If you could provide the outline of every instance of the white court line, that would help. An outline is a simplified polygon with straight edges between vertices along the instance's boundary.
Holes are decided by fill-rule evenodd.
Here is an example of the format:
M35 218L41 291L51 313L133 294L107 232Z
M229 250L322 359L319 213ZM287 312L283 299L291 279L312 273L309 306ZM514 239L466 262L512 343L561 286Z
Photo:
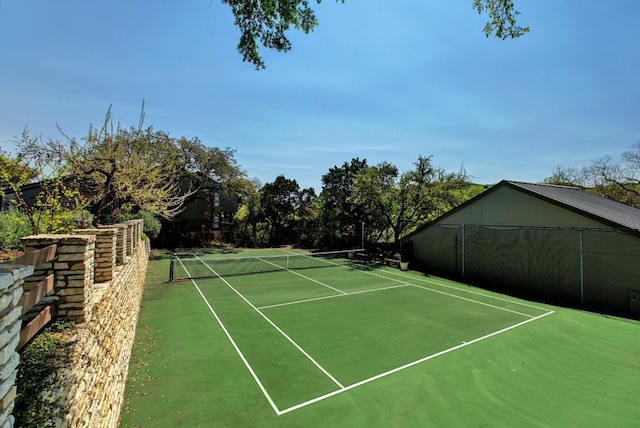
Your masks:
M410 286L413 285L406 283L398 285L364 290L348 293L337 295L333 295L320 297L288 302L270 305L260 307L257 309L266 309L278 307L298 304L327 299L343 297L360 294L392 289Z
M195 280L192 279L191 281L205 303L230 342L243 363L251 375L261 391L276 414L279 414L280 411L267 391L239 348L215 311L198 286ZM178 257L178 260L187 274L189 274L185 266Z
M516 311L504 308L487 303L441 291L409 283L368 271L361 271L367 274L386 279L398 282L436 293L438 293L477 304L489 307L527 317L531 318L534 316ZM317 283L346 295L350 294L337 289L314 279L306 276L294 271L288 269L286 270L301 277ZM328 260L325 262L331 265L342 266ZM491 298L491 296L486 296L479 293L473 293L475 294ZM412 279L413 277L401 275L406 278ZM510 301L502 299L498 299L509 303ZM263 261L274 264L266 260ZM456 287L448 287L454 289ZM434 284L438 285L440 284L434 283ZM465 289L460 291L466 291Z
M470 302L481 305L508 312L529 318L534 318L534 316L520 312L501 307L487 303L464 297L456 295L442 291L418 285L412 285L416 288L419 288L427 291L445 295L447 296L456 298Z
M319 365L289 337L223 278L218 275L221 280L266 320L270 324L286 338L336 384L340 388L334 391L282 410L277 407L244 356L199 288L194 280L191 280L230 341L238 354L272 407L276 415L280 416L305 407L382 378L409 368L437 357L451 352L511 330L554 313L552 310L543 314L483 336L403 365L347 386L343 386ZM412 286L435 292L430 289L406 282L399 285L385 288L398 288L408 286ZM437 283L432 281L423 280L421 281L458 290L457 288ZM375 276L393 280L393 278L366 272ZM360 291L350 294L355 294L373 291L378 289ZM411 276L400 275L404 278L422 280ZM484 297L493 297L478 293L467 291ZM473 300L451 295L453 297L460 298L482 304ZM497 298L495 299L518 304L509 300ZM540 310L544 309L528 305L522 304ZM345 297L339 295L325 297ZM494 308L504 310L504 308L496 307ZM211 271L216 272L207 265Z
M410 283L368 271L361 271L370 275L410 285L428 291L441 294L458 299L504 311L531 318L534 317L531 315L483 302L476 300L433 289ZM349 295L349 293L344 292L321 282L291 270L287 269L288 272L317 283L324 286L341 293L345 295ZM480 296L492 298L492 296L488 296L477 293L472 293ZM405 278L414 279L413 277L403 275L399 275ZM266 260L260 259L266 262L274 265L280 267ZM459 290L458 288L448 286L448 288ZM512 303L505 299L496 299L501 300ZM329 264L334 264L329 261L326 262ZM429 282L438 285L439 284L428 281ZM460 290L462 291L468 291L466 290Z
M467 301L472 303L489 307L507 312L513 313L524 317L533 318L533 315L526 314L516 311L504 308L487 303L453 294L438 290L410 283L406 281L402 281L398 279L390 278L386 276L366 271L366 273L374 276L408 284L416 288L419 288L428 291L436 293L441 294L454 298ZM405 277L410 279L412 277ZM480 295L482 294L476 293ZM452 288L456 287L449 287Z
M308 255L313 254L308 251L302 250L298 252L292 250L284 249L279 249L279 250L289 254L296 255Z
M204 264L213 272L232 290L244 301L261 316L275 329L297 349L323 373L337 385L341 388L344 386L336 379L323 367L316 361L290 337L280 328L263 313L239 292L224 278L219 275L209 266Z
M542 311L548 311L548 309L543 308L529 304L515 301L495 296L485 294L470 290L459 288L449 285L440 283L435 281L417 277L414 275L408 275L395 272L391 271L385 271L385 272L408 279L414 279L418 281L427 283L464 292L467 293L489 298L500 301L511 303L530 308L535 309Z
M553 313L553 310L546 313L500 330L439 352L409 363L369 378L347 386L333 392L326 394L277 412L279 416L302 408L307 406L324 400L360 386L401 371L424 362L481 341L537 320Z
M299 276L313 282L342 294L348 294L336 288L330 286L319 281L301 274L295 271L291 270L287 268L283 268L283 270L287 270L286 271ZM277 267L282 268L282 266L280 266L268 260L261 258L257 258L262 261Z

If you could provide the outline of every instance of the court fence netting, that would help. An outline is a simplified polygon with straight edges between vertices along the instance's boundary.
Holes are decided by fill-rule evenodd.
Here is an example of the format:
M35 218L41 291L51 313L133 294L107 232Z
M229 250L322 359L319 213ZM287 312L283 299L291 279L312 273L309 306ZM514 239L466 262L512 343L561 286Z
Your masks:
M632 230L608 228L511 226L500 226L457 224L435 224L409 239L413 255L411 262L416 269L461 280L465 282L492 286L509 291L525 291L540 297L557 299L565 302L610 310L623 313L640 313L640 237Z
M176 254L170 263L169 281L173 281L203 278L211 278L272 272L288 270L295 270L344 266L354 266L362 263L366 263L368 258L364 249L352 249L336 251L279 255L243 257L201 257L193 253Z

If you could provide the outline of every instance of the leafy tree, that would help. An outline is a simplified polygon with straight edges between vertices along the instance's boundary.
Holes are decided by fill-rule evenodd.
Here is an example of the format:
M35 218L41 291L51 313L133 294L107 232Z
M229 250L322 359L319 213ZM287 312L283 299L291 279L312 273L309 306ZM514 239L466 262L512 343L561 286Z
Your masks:
M308 33L318 25L318 21L312 8L309 0L266 0L262 1L248 0L222 0L223 4L229 5L235 18L235 24L240 31L240 40L237 47L243 57L243 61L254 64L257 69L265 69L265 64L260 55L258 44L262 44L266 48L285 52L291 50L291 44L285 33L292 28ZM514 9L513 0L473 0L473 6L480 14L486 13L489 19L483 30L487 36L493 35L502 39L519 37L529 31L529 27L521 27L517 25L516 18L520 13ZM319 5L322 0L315 0ZM343 3L345 0L336 0Z
M583 169L582 171L573 167L563 168L560 166L556 166L551 176L545 178L543 181L544 184L553 185L584 187L585 179L586 179Z
M7 194L7 190L11 190L11 192L14 196L16 204L24 210L28 208L28 203L24 198L21 190L23 186L33 182L37 179L38 172L30 167L29 163L20 156L11 159L7 154L0 153L0 195L4 198ZM26 130L23 134L23 138L28 138L28 134Z
M619 163L614 162L609 156L593 162L590 166L585 168L585 172L591 179L593 191L600 195L635 207L640 208L640 143L636 143L631 150L624 152Z
M477 10L479 14L486 13L490 19L486 24L483 30L487 37L494 35L500 39L513 38L517 38L523 35L529 31L529 27L521 27L517 25L516 18L520 13L514 9L513 0L474 0L473 7Z
M130 205L124 205L115 221L120 222L124 222L135 219L143 219L143 233L152 240L158 237L162 226L160 220L151 212L144 210L135 211Z
M181 166L176 160L176 147L173 140L164 132L154 131L152 127L142 129L144 110L138 127L122 128L119 124L114 127L111 117L111 106L100 129L90 126L87 136L83 140L67 137L68 145L61 144L51 145L50 150L66 161L72 175L82 179L82 191L91 197L93 213L98 221L114 222L123 206L130 205L142 210L146 210L165 218L172 218L182 209L183 203L191 192L181 188L180 178Z
M319 200L319 216L322 227L321 236L321 244L326 247L333 248L352 248L361 245L361 225L365 218L365 214L361 205L353 204L350 200L353 190L354 179L367 165L366 159L353 158L350 162L345 162L341 167L335 166L328 171L322 178L323 187Z
M383 162L376 165L363 168L354 179L352 194L348 198L348 202L357 207L359 211L363 213L363 220L366 225L367 234L365 238L367 242L378 242L382 240L391 240L386 236L390 229L390 220L388 208L393 205L392 200L395 196L395 189L399 171L395 166L387 162Z
M0 156L0 180L1 186L11 189L12 202L29 220L33 234L67 232L75 227L84 225L89 218L84 209L87 205L87 200L81 195L77 181L68 171L67 166L61 159L54 156L45 149L46 145L41 138L29 136L29 131L25 129L21 138L13 140L19 150L15 158L11 158L4 154ZM24 193L24 186L33 183L37 183L39 190L32 199L27 199ZM48 144L54 144L51 140Z
M589 165L581 168L570 167L564 168L557 166L551 176L544 179L544 184L566 185L580 187L597 195L636 207L640 209L640 143L635 143L630 150L623 153L620 162L616 162L609 155L594 161Z
M372 167L366 167L354 178L353 195L349 198L351 202L360 206L368 215L368 227L371 239L375 241L384 238L397 243L401 237L426 221L435 218L460 203L460 190L469 185L466 173L463 169L455 173L448 173L444 169L432 166L431 157L419 156L412 170L400 173L394 165L384 162Z
M317 247L320 240L319 199L313 188L307 188L300 191L300 203L297 215L297 228L295 235L299 244L308 248Z
M219 209L216 203L221 194L232 198L251 195L255 190L254 185L246 178L246 174L237 163L235 156L236 151L229 148L223 149L216 147L206 147L198 138L190 139L182 138L177 141L174 156L181 172L181 181L188 184L189 188L195 190L184 200L185 204L202 199L209 208L207 227L209 232L213 226L213 219Z
M266 245L266 239L263 233L264 229L263 214L261 210L261 202L259 189L261 186L259 182L253 181L250 189L246 193L242 199L240 205L234 215L235 236L237 244L245 246L259 246Z
M292 230L296 219L295 215L300 208L301 203L300 198L300 190L297 182L281 175L276 178L274 182L265 184L260 191L261 210L264 216L265 221L269 224L270 229L269 238L269 244L276 245L290 242L291 237L289 232Z
M170 219L180 212L186 203L199 199L207 201L209 218L213 220L217 196L243 195L250 191L251 185L235 160L235 150L206 146L197 139L174 139L164 132L156 131L151 127L143 128L144 104L138 127L125 128L112 123L110 106L101 128L90 125L87 136L81 139L72 138L63 133L66 141L49 140L45 142L38 138L30 138L26 130L19 144L20 150L15 160L0 152L0 188L11 188L15 194L16 203L29 217L35 231L53 232L74 227L72 223L87 218L78 216L82 208L89 207L96 223L100 222L111 223L124 215L142 216L148 220L150 235L156 233L157 225L154 216ZM19 190L22 186L37 180L44 190L36 198L35 203L25 200Z

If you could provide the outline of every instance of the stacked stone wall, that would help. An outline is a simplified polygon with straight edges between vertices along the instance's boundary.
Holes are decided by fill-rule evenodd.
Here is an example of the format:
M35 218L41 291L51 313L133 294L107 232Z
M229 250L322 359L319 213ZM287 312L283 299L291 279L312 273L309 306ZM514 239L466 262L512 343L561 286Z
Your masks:
M33 273L33 267L22 266L0 265L0 387L0 427L4 428L13 426L13 420L12 412L17 391L15 383L19 361L19 355L16 351L20 338L21 322L21 308L18 303L23 293L23 287L24 279Z
M18 303L24 288L52 273L55 277L54 294L58 301L58 317L77 322L75 337L68 366L58 374L55 391L47 391L47 396L56 402L51 417L53 425L59 427L117 427L123 399L125 384L138 316L149 252L148 240L142 238L142 220L134 220L125 224L100 229L78 230L78 235L40 235L24 238L23 242L27 252L52 244L57 244L57 258L52 262L33 268L0 265L0 401L0 428L13 427L11 412L16 391L15 380L19 358L15 350L20 336L21 310ZM111 273L104 272L107 265L111 265ZM105 279L107 275L112 279L103 282L97 282ZM117 255L122 255L120 264Z
M34 275L26 280L25 288L29 288L43 279L52 272L55 276L54 293L58 300L58 314L61 318L79 322L91 320L92 308L90 304L94 287L95 236L89 235L38 235L24 238L23 243L26 253L57 243L56 259L35 268Z
M98 226L98 229L110 229L114 228L117 230L116 235L116 264L119 266L123 264L125 259L127 255L127 234L128 224L113 224L115 225L103 226Z
M95 278L94 279L95 283L101 283L111 281L115 272L116 266L116 243L118 228L101 228L99 229L81 229L75 230L75 233L81 235L92 235L96 236L95 248L94 271Z

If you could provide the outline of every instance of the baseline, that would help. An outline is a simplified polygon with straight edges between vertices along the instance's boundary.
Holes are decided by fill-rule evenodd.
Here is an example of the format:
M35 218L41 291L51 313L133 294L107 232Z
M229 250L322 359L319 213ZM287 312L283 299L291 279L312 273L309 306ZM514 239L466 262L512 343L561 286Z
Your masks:
M297 410L324 400L366 384L407 369L427 361L446 354L506 332L542 318L553 313L551 311L494 332L447 349L403 365L347 386L345 386L340 389L323 395L277 412L278 416Z

